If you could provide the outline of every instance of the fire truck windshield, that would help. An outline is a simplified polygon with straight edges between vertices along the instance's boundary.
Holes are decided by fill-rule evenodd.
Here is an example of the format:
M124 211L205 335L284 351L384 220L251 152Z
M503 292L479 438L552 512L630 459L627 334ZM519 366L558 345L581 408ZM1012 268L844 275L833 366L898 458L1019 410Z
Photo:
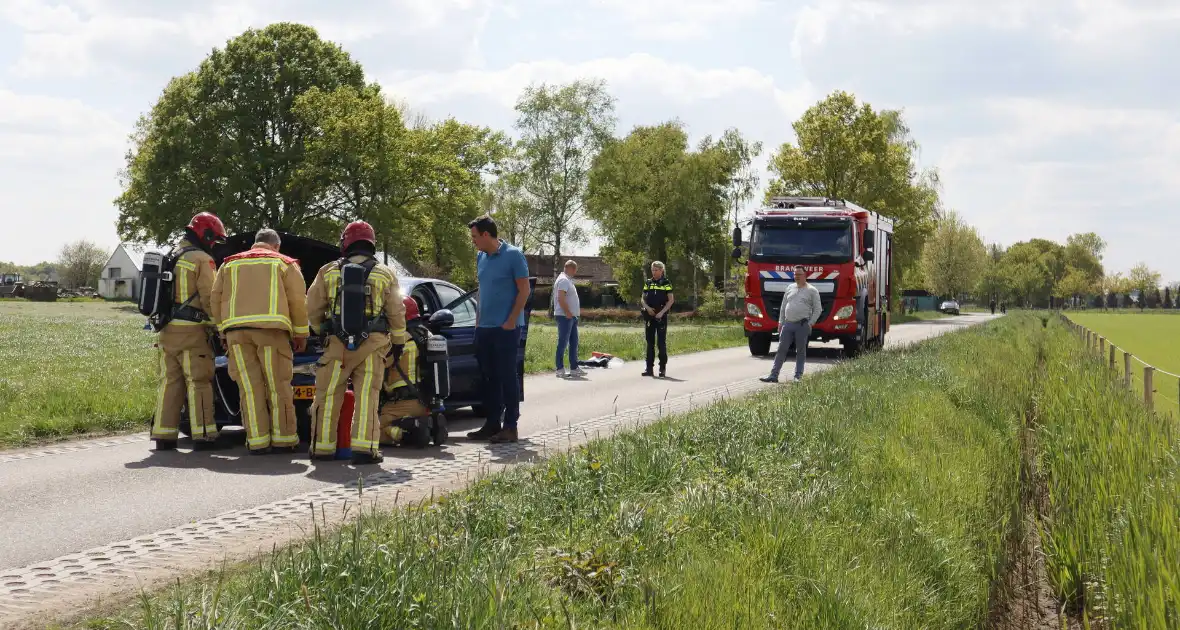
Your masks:
M753 230L750 253L750 260L758 262L798 262L835 263L846 262L852 259L852 240L850 223L827 221L817 222L782 224L757 222Z

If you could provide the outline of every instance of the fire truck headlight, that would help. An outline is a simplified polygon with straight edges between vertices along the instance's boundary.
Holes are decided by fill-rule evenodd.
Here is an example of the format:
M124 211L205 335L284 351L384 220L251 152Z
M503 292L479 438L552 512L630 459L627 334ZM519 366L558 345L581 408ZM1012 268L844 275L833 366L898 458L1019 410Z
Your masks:
M854 312L854 306L850 305L846 305L837 310L834 316L834 319L839 320L851 318Z
M756 305L752 303L747 303L746 308L748 315L755 318L760 318L764 316L760 308Z

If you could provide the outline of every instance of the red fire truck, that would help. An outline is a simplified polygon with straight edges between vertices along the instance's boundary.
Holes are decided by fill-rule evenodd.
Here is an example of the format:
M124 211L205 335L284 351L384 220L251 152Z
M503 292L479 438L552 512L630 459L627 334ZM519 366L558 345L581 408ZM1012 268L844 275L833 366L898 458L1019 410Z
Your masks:
M769 354L772 341L778 341L778 320L783 294L794 279L793 266L804 265L810 283L819 289L823 311L809 338L814 341L840 340L848 357L882 345L889 326L893 220L844 200L815 197L773 197L768 207L758 210L748 224L752 225L748 250L744 328L751 353L757 357ZM738 225L733 232L734 258L741 259L742 229Z

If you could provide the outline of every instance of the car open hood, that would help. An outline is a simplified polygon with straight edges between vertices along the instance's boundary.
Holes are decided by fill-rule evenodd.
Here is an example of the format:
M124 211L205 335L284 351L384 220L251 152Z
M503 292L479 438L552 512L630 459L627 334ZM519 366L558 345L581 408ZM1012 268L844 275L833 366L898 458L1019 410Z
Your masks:
M339 248L335 245L314 239L283 232L279 232L281 240L280 253L298 260L306 285L310 286L322 266L328 263L339 259L341 255ZM226 257L249 250L254 242L255 233L251 232L230 236L225 243L214 248L213 253L216 262L219 266Z

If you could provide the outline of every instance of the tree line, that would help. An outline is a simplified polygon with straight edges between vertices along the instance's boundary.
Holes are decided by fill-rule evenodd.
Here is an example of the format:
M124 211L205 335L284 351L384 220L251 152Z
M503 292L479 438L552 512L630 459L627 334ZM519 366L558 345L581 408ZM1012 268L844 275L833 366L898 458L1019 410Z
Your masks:
M945 212L936 222L935 228L923 249L921 263L905 284L909 286L923 286L936 296L962 299L970 297L982 302L993 300L1017 306L1044 308L1056 306L1075 306L1120 307L1127 306L1180 308L1176 285L1161 287L1161 274L1140 262L1127 273L1107 273L1102 262L1107 243L1097 234L1092 232L1069 235L1064 244L1045 239L1033 239L1016 243L1006 248L998 244L986 245L976 230L954 212Z
M215 50L192 71L170 80L151 110L137 121L121 177L117 229L124 240L166 242L174 239L195 210L213 210L234 234L268 227L332 241L345 221L369 220L384 240L380 247L415 272L471 283L474 263L465 222L482 211L495 215L505 238L529 251L560 258L595 234L625 294L635 295L647 262L663 259L695 295L729 273L728 232L761 183L754 163L763 148L734 127L691 143L685 126L675 118L642 125L618 136L615 100L602 80L586 79L563 85L531 85L518 97L513 134L452 119L432 120L387 97L348 53L303 24L279 23L246 31ZM896 219L895 260L900 271L914 268L940 210L937 172L918 170L913 157L917 148L900 111L878 111L845 92L836 92L811 108L794 125L798 142L782 144L771 156L767 194L819 195L847 199Z

